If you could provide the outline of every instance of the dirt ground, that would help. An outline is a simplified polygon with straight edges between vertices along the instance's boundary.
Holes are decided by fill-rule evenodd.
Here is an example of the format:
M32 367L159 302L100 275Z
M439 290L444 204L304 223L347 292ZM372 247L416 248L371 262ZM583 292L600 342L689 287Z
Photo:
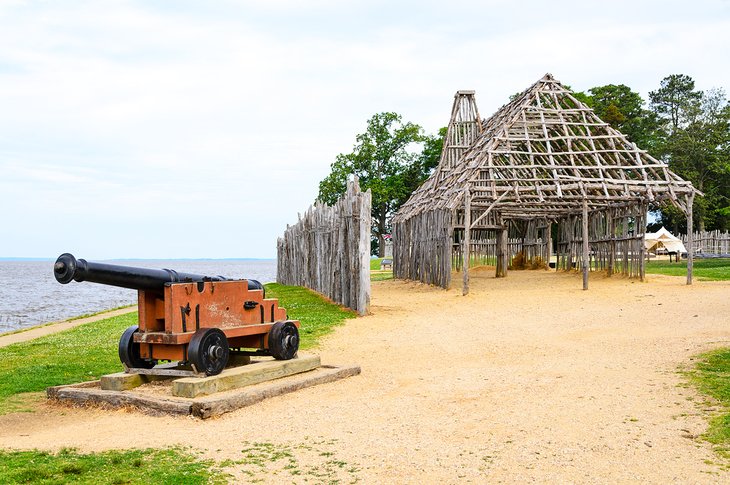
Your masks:
M730 282L701 282L686 287L684 278L650 275L648 282L591 275L589 291L583 291L580 275L537 271L511 272L506 279L494 279L492 270L473 273L470 296L461 297L459 279L449 292L411 282L387 281L373 283L372 315L350 321L325 340L318 351L324 364L359 363L362 375L275 398L212 420L146 416L133 411L71 408L43 403L37 412L0 416L0 447L55 449L66 446L86 451L115 448L185 446L219 462L231 459L226 470L240 481L259 479L270 483L338 480L363 483L574 482L713 483L730 481L730 474L713 463L719 460L699 437L713 408L685 383L678 370L700 352L730 344ZM235 463L246 457L256 464Z

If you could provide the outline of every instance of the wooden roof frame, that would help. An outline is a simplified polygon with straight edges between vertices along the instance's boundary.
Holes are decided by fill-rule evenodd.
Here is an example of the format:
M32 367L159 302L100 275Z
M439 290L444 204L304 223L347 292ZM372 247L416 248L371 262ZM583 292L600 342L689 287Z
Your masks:
M690 199L700 193L691 184L671 171L666 163L656 159L628 140L626 136L603 121L550 74L546 75L484 121L479 120L473 91L457 91L442 155L437 169L400 209L393 222L405 220L420 212L436 209L456 209L462 206L466 188L471 194L471 207L497 211L506 219L558 218L582 213L585 199L590 210L640 203L657 204L667 202L674 204L686 213L691 205Z
M439 164L434 172L401 207L393 219L397 243L393 250L408 259L395 261L394 270L399 277L415 278L448 287L451 271L449 247L442 238L447 234L452 239L456 228L463 229L464 294L468 293L468 278L470 231L475 228L497 230L497 246L504 248L508 222L512 220L539 220L556 221L579 217L582 221L582 246L583 288L588 289L589 241L588 219L590 214L621 211L635 213L643 226L648 207L666 203L674 204L687 215L688 241L687 284L691 284L693 262L692 211L694 196L703 194L671 170L666 163L653 157L604 121L548 73L484 121L479 118L474 91L458 91L455 96L451 117ZM497 265L497 277L506 275L505 254L501 253ZM644 227L633 236L643 244ZM639 274L643 278L643 258Z

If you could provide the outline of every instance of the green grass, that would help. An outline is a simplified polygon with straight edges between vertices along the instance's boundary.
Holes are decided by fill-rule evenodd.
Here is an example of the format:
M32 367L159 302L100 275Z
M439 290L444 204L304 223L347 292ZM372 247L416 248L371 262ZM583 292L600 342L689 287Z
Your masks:
M393 280L393 275L392 270L390 271L385 271L381 273L371 273L370 277L371 281L376 281ZM376 258L370 260L370 267L371 271L379 271L381 267L381 263L384 258Z
M267 298L278 298L280 306L286 308L289 318L299 320L301 324L300 333L300 348L305 350L316 346L321 337L331 332L335 326L343 324L346 319L358 317L355 312L344 308L327 300L313 291L302 287L281 285L277 283L270 283L265 285Z
M387 272L371 274L371 278L370 276L371 281L377 281L392 280L393 278L393 274L391 270Z
M226 471L236 471L237 475L246 477L245 483L271 482L284 483L357 483L359 479L358 474L361 468L358 464L346 462L337 455L342 451L336 439L315 439L306 436L302 443L294 444L263 442L244 442L244 447L241 451L242 455L241 459L226 460L219 465Z
M380 270L380 266L383 259L386 259L384 258L376 258L370 260L370 270Z
M101 453L84 454L71 449L64 449L56 453L40 451L8 451L0 450L0 483L6 484L23 483L52 484L71 483L94 484L197 484L226 483L226 476L214 468L213 462L199 459L180 449L109 451Z
M693 276L701 280L730 280L730 259L721 259L695 259L693 263ZM686 260L671 263L663 259L662 261L650 261L646 263L646 272L674 276L686 276Z
M730 348L723 348L699 356L699 360L694 369L687 373L690 380L700 391L714 399L722 410L720 414L711 418L708 430L703 437L713 445L716 451L726 459L730 459Z
M11 397L24 393L31 393L43 391L50 386L97 379L102 375L119 371L121 367L117 353L118 341L124 329L137 323L137 313L131 313L82 325L66 331L15 344L0 348L0 414L18 408Z

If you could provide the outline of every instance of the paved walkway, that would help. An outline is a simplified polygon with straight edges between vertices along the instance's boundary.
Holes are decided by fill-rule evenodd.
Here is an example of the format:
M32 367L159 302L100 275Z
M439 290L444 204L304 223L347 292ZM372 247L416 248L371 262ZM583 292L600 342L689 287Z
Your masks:
M56 323L32 327L25 331L4 335L0 335L0 347L4 347L16 343L31 340L36 338L70 329L83 324L117 316L133 312L137 310L137 305L98 314L80 319L68 320Z

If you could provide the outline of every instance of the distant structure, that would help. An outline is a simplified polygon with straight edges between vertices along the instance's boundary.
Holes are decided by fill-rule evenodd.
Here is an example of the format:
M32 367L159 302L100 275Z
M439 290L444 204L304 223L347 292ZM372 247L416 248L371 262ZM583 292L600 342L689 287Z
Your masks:
M687 252L686 248L682 242L681 239L675 236L662 226L656 233L645 233L645 246L647 251L655 254L662 249L666 253L678 255L677 260L683 256L681 255Z
M393 257L393 245L392 236L390 235L385 235L384 238L384 258L392 259Z
M692 208L694 196L701 195L691 184L669 170L666 164L652 157L602 120L549 73L484 121L480 120L473 91L457 91L438 168L400 209L394 218L394 277L416 280L446 288L451 285L452 265L463 270L463 292L468 293L470 263L494 260L497 277L506 276L509 263L518 252L528 264L537 265L550 262L552 250L552 225L557 224L557 268L569 270L580 264L583 271L583 287L587 290L589 268L604 269L634 277L644 277L644 234L648 207L669 202L681 209L688 217L688 233L692 235ZM692 239L687 242L688 256L687 285L692 282Z

